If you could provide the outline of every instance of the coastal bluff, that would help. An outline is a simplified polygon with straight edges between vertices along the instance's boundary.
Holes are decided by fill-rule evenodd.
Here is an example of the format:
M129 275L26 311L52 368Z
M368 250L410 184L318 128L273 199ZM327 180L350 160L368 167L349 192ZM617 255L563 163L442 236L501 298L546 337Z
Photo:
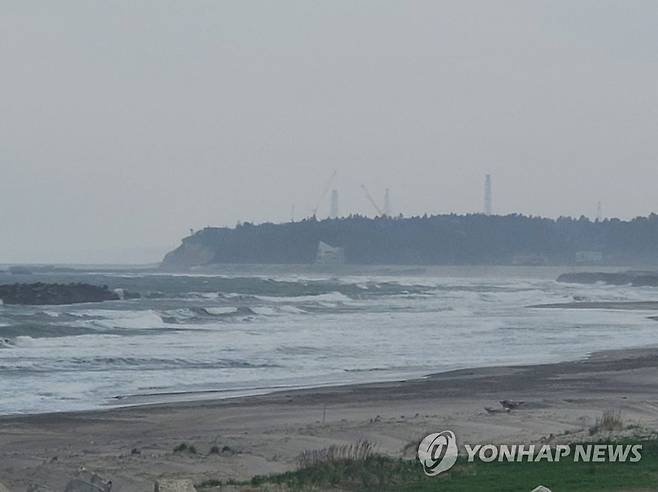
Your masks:
M393 217L383 216L372 218L356 215L340 218L319 220L314 217L287 223L240 223L234 227L206 227L183 238L180 246L167 254L160 265L163 270L174 270L222 264L319 264L323 247L338 252L336 263L356 265L498 265L543 266L573 265L584 266L635 266L658 265L658 215L654 214L629 220L611 219L593 221L587 218L560 217L556 219L519 215L447 214L442 215L407 217Z

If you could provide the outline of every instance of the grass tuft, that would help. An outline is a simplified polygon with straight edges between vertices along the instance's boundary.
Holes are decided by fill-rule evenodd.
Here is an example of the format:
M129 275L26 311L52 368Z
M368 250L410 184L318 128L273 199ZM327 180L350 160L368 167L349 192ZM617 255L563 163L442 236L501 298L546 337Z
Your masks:
M354 443L345 445L333 445L327 448L316 450L305 450L297 457L298 468L304 468L326 463L334 463L347 460L360 461L364 461L373 454L374 446L372 443L366 440L360 440Z
M597 419L594 425L589 430L590 436L601 432L609 432L620 431L625 428L623 420L621 415L621 411L610 409L603 412L602 417Z
M186 452L192 454L197 454L197 451L194 445L191 445L185 442L183 442L174 447L173 452L179 454L177 453L182 453Z

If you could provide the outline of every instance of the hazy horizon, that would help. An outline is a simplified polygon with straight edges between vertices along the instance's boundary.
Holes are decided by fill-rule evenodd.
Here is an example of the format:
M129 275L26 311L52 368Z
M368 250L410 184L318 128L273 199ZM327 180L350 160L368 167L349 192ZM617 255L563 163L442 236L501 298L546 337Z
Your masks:
M140 263L157 261L193 228L235 225L237 221L287 222L294 204L296 219L311 215L333 170L338 171L331 187L340 190L340 213L375 214L359 186L364 183L381 206L385 187L391 189L393 213L408 215L482 211L484 174L493 175L493 212L547 216L596 216L597 201L603 202L603 215L626 219L658 211L656 192L658 144L658 3L640 0L631 3L595 0L522 2L336 1L320 3L287 0L283 2L142 1L33 3L9 0L2 6L0 49L4 67L0 97L0 216L4 232L0 247L0 263ZM317 213L321 217L328 215L329 193Z

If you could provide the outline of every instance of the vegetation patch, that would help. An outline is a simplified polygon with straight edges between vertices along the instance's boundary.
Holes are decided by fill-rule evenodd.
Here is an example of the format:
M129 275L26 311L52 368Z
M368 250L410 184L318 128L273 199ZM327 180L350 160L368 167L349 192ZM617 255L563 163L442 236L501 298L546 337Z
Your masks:
M194 445L191 445L185 442L178 444L173 450L173 452L177 454L182 453L197 454L197 451Z
M605 491L658 490L658 441L654 440L617 442L599 442L595 444L642 444L642 458L640 462L593 463L575 462L570 457L557 462L516 462L468 463L464 457L449 471L436 477L425 477L417 460L395 459L374 454L369 446L354 444L351 451L328 451L307 451L300 456L299 464L306 464L297 470L281 474L254 477L251 481L240 484L239 490L250 491L278 490L283 491L308 491L315 490L415 492L475 492L479 491L516 492L529 492L539 485L543 485L554 491L600 492ZM221 485L218 481L199 484L199 490L210 490ZM355 452L361 455L345 456Z

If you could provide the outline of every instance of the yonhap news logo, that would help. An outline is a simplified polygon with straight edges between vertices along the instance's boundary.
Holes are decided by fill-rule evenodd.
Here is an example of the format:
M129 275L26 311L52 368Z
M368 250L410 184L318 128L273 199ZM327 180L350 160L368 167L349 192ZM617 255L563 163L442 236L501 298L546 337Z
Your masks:
M522 444L506 445L482 444L473 445L465 444L464 448L468 463L479 461L484 463L495 462L557 462L567 460L590 463L615 462L621 463L626 462L636 463L641 460L642 444L560 444L553 446L547 445ZM418 458L422 465L424 473L429 476L435 476L451 469L455 464L459 454L459 450L455 434L449 430L427 435L420 443L418 450Z
M450 469L457 462L458 450L455 434L451 431L447 430L446 431L431 434L425 437L421 442L418 449L418 457L422 464L425 474L429 476L434 476Z

